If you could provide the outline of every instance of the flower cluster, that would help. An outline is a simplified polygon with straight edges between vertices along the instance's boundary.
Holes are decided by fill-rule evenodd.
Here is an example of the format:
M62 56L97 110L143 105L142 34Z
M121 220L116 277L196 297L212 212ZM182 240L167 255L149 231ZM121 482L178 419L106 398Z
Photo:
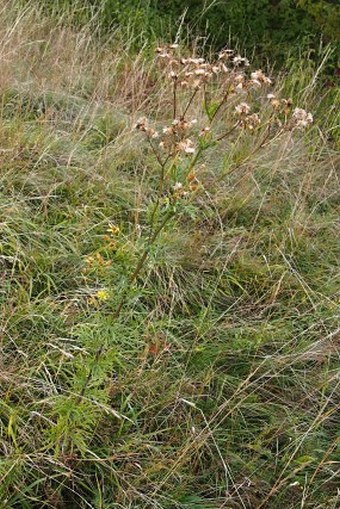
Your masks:
M301 128L305 128L312 124L313 122L313 115L309 112L308 112L301 108L295 108L293 112L292 117L295 127Z
M272 84L272 80L264 74L262 70L258 70L251 73L251 82L255 85L259 86L260 87L263 85L270 85Z
M218 58L215 62L208 62L202 57L195 57L183 58L175 56L175 51L179 46L176 44L165 47L160 47L156 49L157 56L167 66L169 79L178 86L197 90L212 79L221 75L239 90L255 85L259 86L271 84L272 82L261 70L255 71L250 78L246 76L246 70L250 65L248 59L238 54L235 55L234 51L230 49L224 49L219 53Z
M292 99L291 98L285 99L286 98L281 99L276 96L276 95L272 93L268 93L270 94L267 94L267 99L269 99L270 103L274 110L275 110L286 115L290 113L293 103Z
M136 129L144 133L151 140L159 139L158 145L160 150L173 154L181 153L184 154L193 154L196 149L194 142L188 137L189 132L197 122L197 119L187 120L183 117L178 119L174 119L170 126L166 126L162 128L161 132L149 127L148 121L144 117L139 119L135 125L135 129Z
M158 138L158 134L156 130L152 128L149 127L148 119L146 117L142 117L140 118L139 118L134 126L134 128L146 134L148 138L155 139L153 138Z
M203 57L181 57L178 53L178 44L174 44L156 49L159 64L166 74L172 89L172 121L167 125L160 127L151 127L145 117L140 118L135 125L136 129L145 135L153 152L162 168L161 176L170 184L169 193L175 197L185 196L196 184L188 184L184 175L187 168L189 173L206 149L229 137L233 137L236 130L241 129L250 132L259 131L259 144L255 151L270 143L270 138L278 139L279 134L299 128L306 128L313 123L313 115L298 107L293 108L293 100L278 97L273 93L267 93L267 89L273 84L273 80L260 69L250 72L248 59L236 53L231 49L222 50L215 61L209 62ZM193 104L203 105L198 114L199 120L190 118L189 111ZM173 168L180 168L182 175L180 180L168 177ZM254 111L254 105L263 105L263 111ZM272 108L266 109L266 98Z
M251 131L253 131L255 127L259 125L261 122L259 115L256 113L250 114L251 108L248 103L242 102L244 103L241 103L235 107L235 111L237 115L240 119L239 122L241 127L243 127Z
M235 110L238 115L242 116L246 115L250 112L251 108L250 107L247 103L243 102L244 103L241 103L235 107Z
M246 116L242 122L242 126L246 128L251 131L253 131L256 127L260 125L261 121L259 115L256 113L252 113L254 114L248 115Z

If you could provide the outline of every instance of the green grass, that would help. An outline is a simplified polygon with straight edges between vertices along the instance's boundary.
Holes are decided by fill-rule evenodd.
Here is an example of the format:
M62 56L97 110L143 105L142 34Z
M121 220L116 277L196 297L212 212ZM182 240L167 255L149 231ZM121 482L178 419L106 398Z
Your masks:
M253 139L232 149L213 149L206 155L206 168L202 174L203 190L164 227L137 279L130 285L119 318L113 317L146 242L158 169L151 153L130 126L142 112L166 123L167 86L151 59L142 53L132 59L120 44L102 46L85 30L75 33L69 28L55 27L31 9L19 19L11 7L3 16L0 29L5 49L1 64L0 155L0 307L1 311L0 432L0 507L6 509L76 508L115 509L303 508L330 509L338 507L339 299L339 180L335 133L338 125L335 90L321 97L317 84L297 69L278 83L317 113L313 129L285 146L270 146L257 153L231 174L226 173L239 158L251 152ZM110 222L121 229L111 240L107 239ZM105 291L105 298L97 298L97 291Z

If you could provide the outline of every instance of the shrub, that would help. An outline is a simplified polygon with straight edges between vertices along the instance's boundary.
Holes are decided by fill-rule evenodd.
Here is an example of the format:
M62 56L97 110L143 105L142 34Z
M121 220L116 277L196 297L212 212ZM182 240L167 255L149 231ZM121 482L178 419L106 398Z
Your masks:
M340 23L340 9L337 0L296 0L297 5L310 15L320 27L321 29L328 37L340 41L340 33L339 29Z
M336 38L336 28L339 12L337 7L325 1L312 2L308 0L231 0L227 2L198 0L190 0L184 3L180 0L157 0L153 1L127 0L86 0L86 2L79 2L75 17L79 20L89 19L95 14L104 29L109 30L114 27L123 26L140 39L140 35L145 38L174 38L180 26L180 19L184 20L184 25L192 36L209 34L209 43L218 49L222 48L228 39L251 51L256 46L258 55L271 53L271 58L282 60L288 46L300 47L310 44L322 32L330 39ZM77 2L69 0L58 0L50 5L56 10L73 10Z

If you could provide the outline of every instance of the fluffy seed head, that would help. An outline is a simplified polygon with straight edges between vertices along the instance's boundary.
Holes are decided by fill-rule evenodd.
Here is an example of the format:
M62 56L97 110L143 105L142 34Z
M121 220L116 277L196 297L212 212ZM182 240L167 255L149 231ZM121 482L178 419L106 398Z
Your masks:
M251 108L250 107L247 103L243 102L244 103L241 103L235 107L235 110L238 115L245 115L249 113Z
M295 123L295 126L301 128L305 128L312 124L314 119L312 114L301 108L295 108L293 112L292 117Z

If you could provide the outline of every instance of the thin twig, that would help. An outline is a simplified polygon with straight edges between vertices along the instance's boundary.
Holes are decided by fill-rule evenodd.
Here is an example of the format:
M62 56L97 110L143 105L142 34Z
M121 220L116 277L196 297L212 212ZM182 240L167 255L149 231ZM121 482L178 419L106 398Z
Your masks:
M240 124L240 121L237 121L232 128L224 134L217 138L216 141L219 142L221 141L234 131Z
M199 90L197 86L194 91L189 100L186 106L182 115L183 120L184 119L198 91Z

